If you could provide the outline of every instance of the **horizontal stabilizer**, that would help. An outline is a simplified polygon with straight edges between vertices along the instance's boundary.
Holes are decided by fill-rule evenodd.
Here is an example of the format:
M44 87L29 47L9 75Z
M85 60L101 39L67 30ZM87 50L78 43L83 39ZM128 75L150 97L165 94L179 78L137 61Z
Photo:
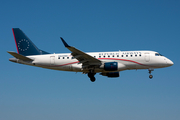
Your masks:
M7 51L7 52L16 58L24 61L33 61L33 59L31 59L25 56L19 54L15 52L13 52Z

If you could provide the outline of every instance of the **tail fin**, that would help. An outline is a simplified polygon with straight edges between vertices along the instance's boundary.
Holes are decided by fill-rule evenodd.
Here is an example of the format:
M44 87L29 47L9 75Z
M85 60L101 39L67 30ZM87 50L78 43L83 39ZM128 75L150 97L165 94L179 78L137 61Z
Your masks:
M16 45L17 51L18 53L25 56L34 55L48 54L50 54L46 52L38 49L35 45L23 32L23 31L18 28L12 28L13 33Z

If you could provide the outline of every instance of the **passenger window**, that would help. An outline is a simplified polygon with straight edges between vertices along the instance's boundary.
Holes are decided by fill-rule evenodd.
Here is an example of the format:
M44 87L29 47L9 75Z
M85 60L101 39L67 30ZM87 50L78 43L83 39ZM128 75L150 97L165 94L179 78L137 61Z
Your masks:
M132 58L132 55L131 56Z
M128 55L125 56L128 57Z
M116 56L119 57L119 55Z
M115 55L111 56L114 57L114 56Z
M101 56L98 57L101 58Z
M69 57L66 58L69 59Z
M104 57L105 59L105 56Z
M123 56L124 55L120 56L123 57Z
M64 57L63 58L64 60Z
M137 55L134 56L137 57Z
M108 57L110 57L109 55Z
M60 57L57 58L60 59Z
M74 59L74 57L70 58L73 59Z
M96 56L93 57L96 58Z
M141 56L141 55L142 54L138 55Z

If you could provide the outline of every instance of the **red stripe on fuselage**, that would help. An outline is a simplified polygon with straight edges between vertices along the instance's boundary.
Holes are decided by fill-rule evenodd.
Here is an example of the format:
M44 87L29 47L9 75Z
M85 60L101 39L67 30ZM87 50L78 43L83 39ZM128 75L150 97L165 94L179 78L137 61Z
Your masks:
M55 66L63 66L72 64L79 63L79 61L75 62L69 63L66 64L58 65Z
M14 38L17 50L17 51L19 55L19 52L16 40L13 28L12 29Z
M41 65L39 66L50 67L59 67L68 65L78 63L80 62L78 61L74 62L73 62L60 65L52 65L54 66L50 65Z
M151 66L147 65L131 60L124 59L112 58L99 58L97 59L110 60L114 60L125 61L134 63L144 66L149 66L149 67ZM51 66L52 65L44 65L42 66L51 67L59 67L68 65L78 63L80 62L78 61L74 62L64 64ZM151 67L153 67L152 65Z
M148 66L150 65L146 65L132 60L123 59L113 58L97 58L99 59L110 60L114 60L125 61L134 63L144 66ZM56 65L52 67L64 66L72 64L79 63L79 61L75 61L77 62L65 63L67 64L57 65Z
M100 59L111 60L115 60L126 61L135 63L140 65L147 66L149 66L144 64L131 60L124 59L112 58L97 58Z

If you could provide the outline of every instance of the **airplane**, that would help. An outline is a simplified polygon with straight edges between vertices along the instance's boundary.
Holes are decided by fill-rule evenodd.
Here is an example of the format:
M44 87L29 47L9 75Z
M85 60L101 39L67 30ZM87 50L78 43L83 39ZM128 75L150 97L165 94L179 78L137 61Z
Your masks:
M155 51L124 51L102 52L90 52L86 53L74 47L69 45L62 37L60 37L65 47L71 51L71 53L51 54L38 48L23 32L21 29L17 28L12 28L13 33L17 50L17 54L16 52L6 51L10 54L16 58L10 58L9 61L17 63L22 64L39 67L49 69L64 71L78 72L82 72L83 74L87 74L91 81L93 82L96 80L95 75L96 73L100 73L100 75L105 76L112 78L118 77L120 76L120 72L126 70L130 70L147 69L149 72L149 78L151 79L154 77L151 73L154 69L168 67L173 65L174 63L169 59Z

